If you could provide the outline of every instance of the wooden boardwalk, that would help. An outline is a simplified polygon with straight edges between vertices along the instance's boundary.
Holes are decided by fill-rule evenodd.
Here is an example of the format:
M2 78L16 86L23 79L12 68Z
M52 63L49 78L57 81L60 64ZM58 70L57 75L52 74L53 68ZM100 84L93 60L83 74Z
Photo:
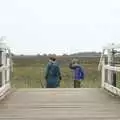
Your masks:
M73 88L64 89L60 88L62 89L20 89L13 93L7 98L0 103L0 120L120 120L120 98L118 97L113 96L109 94L105 91L101 89L92 88L71 89Z

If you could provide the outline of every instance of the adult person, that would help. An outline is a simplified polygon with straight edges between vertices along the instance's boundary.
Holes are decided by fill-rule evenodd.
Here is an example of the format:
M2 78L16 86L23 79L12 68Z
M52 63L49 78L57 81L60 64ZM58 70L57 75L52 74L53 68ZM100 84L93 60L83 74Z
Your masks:
M80 66L79 61L78 59L73 59L71 63L69 64L69 68L73 70L73 74L74 84L74 88L80 88L81 86L81 80L85 79L84 78L84 72L82 67Z
M49 61L46 67L45 77L46 83L46 88L55 88L60 87L60 84L61 78L62 80L60 68L57 62L56 63L56 58L55 57L51 57L50 56Z

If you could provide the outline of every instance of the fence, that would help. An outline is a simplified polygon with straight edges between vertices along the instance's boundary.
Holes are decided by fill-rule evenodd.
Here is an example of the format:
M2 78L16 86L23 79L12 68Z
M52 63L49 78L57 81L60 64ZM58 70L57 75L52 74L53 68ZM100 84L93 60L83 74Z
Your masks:
M105 65L104 59L103 62L102 65L103 63L102 68L102 87L111 92L115 94L115 95L119 95L120 97L120 67L118 66Z
M10 66L8 62L8 65L4 66L1 66L0 69L0 100L3 99L6 95L7 94L9 93L11 88L10 79Z

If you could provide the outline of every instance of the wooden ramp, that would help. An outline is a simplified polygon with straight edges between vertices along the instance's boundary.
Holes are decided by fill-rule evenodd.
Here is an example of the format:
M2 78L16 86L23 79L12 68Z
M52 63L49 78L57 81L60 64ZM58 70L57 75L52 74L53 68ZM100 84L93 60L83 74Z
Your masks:
M0 103L0 120L120 120L120 98L111 95L107 93L103 90L102 89L88 88L84 88L78 89L70 88L66 89L60 88L62 89L22 89L18 90L11 95L10 96Z

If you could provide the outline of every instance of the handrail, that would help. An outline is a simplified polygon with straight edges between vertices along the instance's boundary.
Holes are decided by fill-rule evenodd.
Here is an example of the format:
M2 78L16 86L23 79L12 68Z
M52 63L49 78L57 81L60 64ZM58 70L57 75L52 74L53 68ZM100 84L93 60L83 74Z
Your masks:
M111 80L111 77L113 77L112 75L114 74L112 72L115 72L116 75L116 72L120 72L120 67L113 66L107 65L102 64L104 65L101 67L103 67L102 72L102 88L103 88L112 93L116 95L120 96L120 88L116 87L116 84L114 87L113 82L117 82L115 81L117 80L113 81L115 80L112 78ZM106 75L109 76L112 76L109 78L109 77L106 79L105 76L105 70L109 70L107 71L111 72Z
M104 84L104 88L114 94L120 96L120 89L111 85L110 84L105 82Z
M120 72L120 67L113 66L107 65L102 66L105 68L103 69L107 69L113 71Z

